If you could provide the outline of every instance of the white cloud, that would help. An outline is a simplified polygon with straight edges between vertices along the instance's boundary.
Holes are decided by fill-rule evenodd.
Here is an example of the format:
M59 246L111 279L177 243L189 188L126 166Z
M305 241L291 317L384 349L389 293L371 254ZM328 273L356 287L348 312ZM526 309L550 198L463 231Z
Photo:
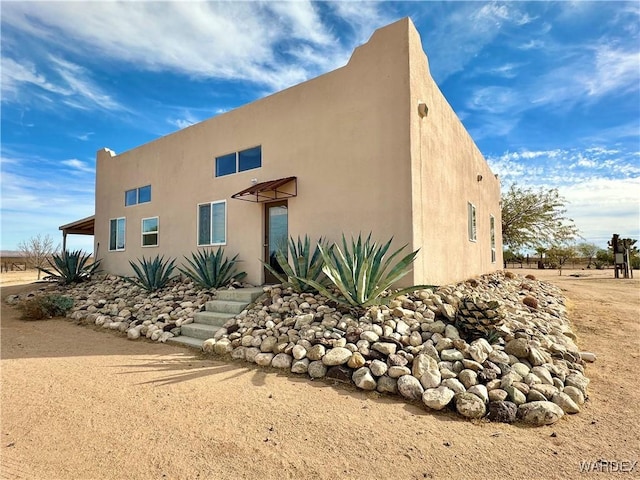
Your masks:
M336 61L345 62L354 45L343 45L322 22L317 7L312 2L303 1L294 3L264 2L118 2L48 3L14 2L3 6L3 22L58 47L80 55L95 51L109 58L128 63L137 69L175 72L197 77L247 80L276 89L282 89L321 73L323 68L337 66ZM377 4L360 4L356 7L332 6L345 15L344 20L356 27L376 20ZM305 59L304 66L294 66L282 56L289 54ZM104 97L92 95L85 85L72 85L96 101L106 101Z
M84 162L80 160L76 159L70 159L68 160L64 160L60 162L61 164L71 168L80 172L89 173L94 173L95 169L91 167Z

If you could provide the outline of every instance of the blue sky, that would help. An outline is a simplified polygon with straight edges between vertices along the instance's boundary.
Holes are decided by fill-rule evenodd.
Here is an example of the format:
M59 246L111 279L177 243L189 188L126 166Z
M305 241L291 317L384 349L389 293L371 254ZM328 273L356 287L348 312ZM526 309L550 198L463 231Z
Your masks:
M57 226L94 214L95 151L105 146L119 153L344 65L355 47L367 41L375 29L406 16L411 17L420 33L434 79L505 186L513 182L529 186L558 189L569 202L568 211L586 240L605 246L612 233L640 238L640 2L219 2L1 2L2 123L1 140L2 229L0 250L14 250L19 242L40 233L62 239ZM93 249L91 237L69 236L69 248Z

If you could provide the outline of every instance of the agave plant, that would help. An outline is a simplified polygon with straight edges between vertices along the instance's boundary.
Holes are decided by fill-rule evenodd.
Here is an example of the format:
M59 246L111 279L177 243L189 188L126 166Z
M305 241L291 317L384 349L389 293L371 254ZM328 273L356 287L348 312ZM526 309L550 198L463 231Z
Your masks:
M230 259L225 258L223 248L218 248L216 252L209 250L200 251L192 255L193 261L185 257L191 268L185 265L185 268L178 268L181 272L191 279L197 284L204 288L211 289L219 288L228 284L234 279L239 280L245 277L247 273L236 271L236 265L239 261L237 255Z
M125 279L131 283L140 287L149 292L155 291L162 288L167 285L172 278L172 274L175 268L175 259L165 261L164 256L155 255L157 256L153 259L148 260L143 256L142 260L138 260L138 265L132 261L128 261L136 274L136 278L125 277Z
M70 252L66 250L60 254L55 254L52 256L53 262L49 259L49 263L53 269L53 271L43 268L39 268L44 272L60 282L64 284L76 283L90 279L91 275L97 272L99 268L100 260L96 261L89 265L87 263L91 255L80 250Z
M266 262L262 262L265 267L285 286L290 286L295 292L300 293L306 292L311 293L319 290L306 281L310 280L326 286L329 282L322 270L324 263L320 249L320 244L327 250L331 249L321 237L312 254L311 255L310 240L306 234L303 241L298 237L297 242L290 236L288 247L290 256L293 260L293 266L289 264L288 258L282 250L276 250L276 260L281 269L281 273Z
M407 245L405 245L391 254L388 258L384 259L391 245L392 239L382 246L371 240L371 233L363 242L360 234L356 241L352 237L350 249L343 234L341 250L337 245L327 248L319 244L318 246L325 264L322 269L324 273L338 290L341 295L336 295L324 285L314 280L299 278L303 282L307 283L332 300L350 307L366 308L373 305L385 304L399 295L413 291L424 286L414 286L383 295L392 285L410 272L418 250L408 254L396 263L392 263Z

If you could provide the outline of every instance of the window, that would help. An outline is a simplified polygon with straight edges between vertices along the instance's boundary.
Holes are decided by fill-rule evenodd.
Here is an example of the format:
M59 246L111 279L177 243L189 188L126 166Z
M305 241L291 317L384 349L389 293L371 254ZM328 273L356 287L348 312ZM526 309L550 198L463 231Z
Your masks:
M119 218L113 219L110 220L110 230L109 251L120 251L125 250L125 233L126 219L123 217Z
M261 147L256 147L249 149L245 150L238 153L238 171L244 171L261 167Z
M135 205L141 203L147 203L151 201L151 186L147 185L139 188L129 190L125 192L125 206L130 206Z
M218 177L236 173L236 152L231 154L222 156L216 158L216 177Z
M218 177L228 175L261 167L261 146L257 146L252 148L218 157L215 160L215 176Z
M491 256L491 262L494 263L496 262L496 251L495 228L495 219L493 215L490 215L490 234Z
M470 241L477 241L476 216L476 207L472 204L468 202L468 232Z
M215 202L198 205L198 246L213 245L221 245L226 243L226 201Z
M153 247L158 246L159 220L157 216L149 218L142 219L142 247Z

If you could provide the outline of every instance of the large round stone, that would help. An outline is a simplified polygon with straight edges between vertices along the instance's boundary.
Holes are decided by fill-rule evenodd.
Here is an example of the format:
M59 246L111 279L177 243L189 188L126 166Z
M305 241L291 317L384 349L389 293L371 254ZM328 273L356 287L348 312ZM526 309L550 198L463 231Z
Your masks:
M436 388L430 388L424 391L422 398L424 404L428 407L435 410L441 410L449 404L455 395L453 391L448 388L443 386L440 386Z
M404 397L410 400L421 400L424 389L420 383L418 379L411 375L405 375L398 378L397 383L397 387L400 394Z
M488 419L495 422L510 423L514 422L516 419L518 407L514 403L506 401L494 401L489 403L489 408Z
M518 416L526 423L538 426L552 424L558 421L564 414L562 408L555 404L549 401L535 401L520 405L518 409Z
M476 419L484 416L486 412L485 402L475 395L470 393L461 393L455 395L455 402L456 409L463 417Z
M377 385L375 380L368 367L361 367L353 373L352 378L353 381L356 386L364 390L375 390Z
M325 365L330 366L335 366L344 364L348 362L350 358L353 354L349 349L342 347L337 347L330 350L322 357L322 361Z

